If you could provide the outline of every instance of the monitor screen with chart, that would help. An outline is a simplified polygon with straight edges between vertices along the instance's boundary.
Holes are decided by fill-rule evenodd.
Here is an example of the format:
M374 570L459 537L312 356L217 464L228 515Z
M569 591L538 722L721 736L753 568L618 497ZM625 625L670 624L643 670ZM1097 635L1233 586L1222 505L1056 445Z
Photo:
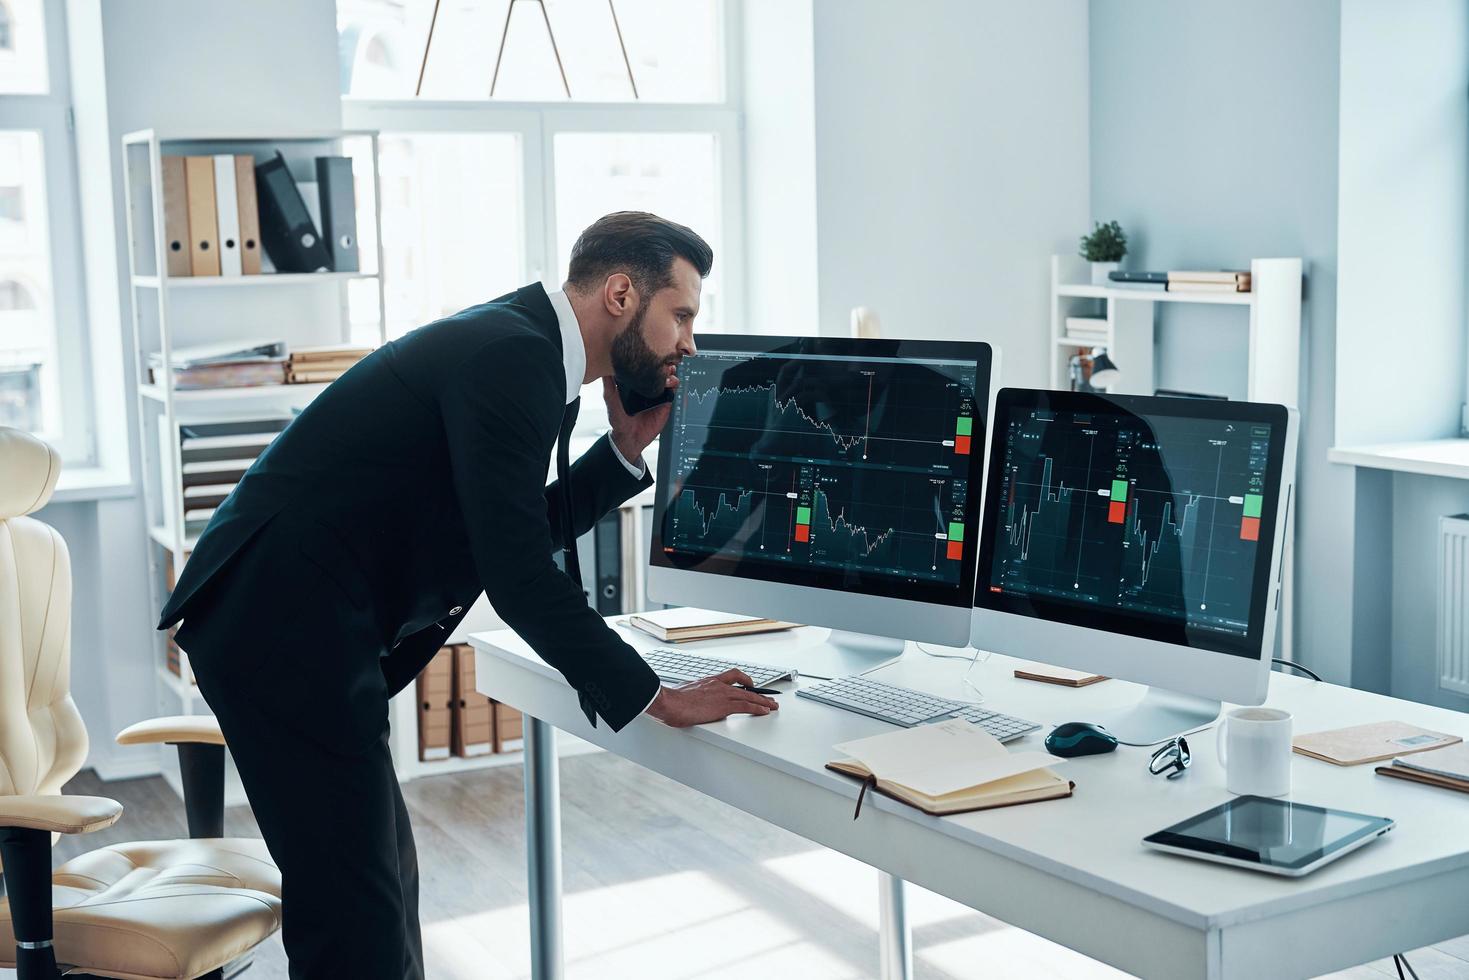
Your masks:
M746 582L801 587L850 598L873 597L940 605L965 613L970 608L990 386L991 349L980 343L720 335L699 338L700 353L681 364L674 408L662 436L650 574L665 569L720 577L729 604L759 612L792 596L789 590L746 599L739 594ZM852 628L841 614L809 606L785 617Z
M1286 409L1270 405L1006 389L997 398L989 479L992 496L986 508L976 604L982 608L1238 656L1259 657L1267 609L1288 425Z

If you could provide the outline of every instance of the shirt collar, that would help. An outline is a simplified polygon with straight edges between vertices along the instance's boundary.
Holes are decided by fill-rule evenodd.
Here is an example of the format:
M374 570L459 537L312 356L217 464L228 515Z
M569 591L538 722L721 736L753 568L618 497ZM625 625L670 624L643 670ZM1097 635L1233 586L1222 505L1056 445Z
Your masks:
M561 288L548 288L546 292L557 317L561 337L564 367L566 374L566 401L568 405L579 396L586 369L586 350L577 319L569 298Z

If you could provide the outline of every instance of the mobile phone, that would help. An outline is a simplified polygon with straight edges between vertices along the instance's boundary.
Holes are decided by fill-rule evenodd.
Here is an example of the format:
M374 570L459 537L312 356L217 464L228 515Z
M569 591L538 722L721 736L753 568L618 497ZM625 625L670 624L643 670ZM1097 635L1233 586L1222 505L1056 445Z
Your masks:
M622 407L628 415L636 415L664 404L671 403L674 397L673 389L665 389L659 396L651 398L623 386L619 382L616 386Z

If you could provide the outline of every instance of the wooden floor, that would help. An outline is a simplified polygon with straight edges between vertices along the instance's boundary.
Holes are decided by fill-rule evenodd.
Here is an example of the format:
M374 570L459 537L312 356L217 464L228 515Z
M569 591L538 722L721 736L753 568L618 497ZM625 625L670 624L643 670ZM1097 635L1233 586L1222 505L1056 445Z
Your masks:
M561 770L568 977L590 980L708 980L759 977L813 980L875 978L878 960L876 872L607 753L563 759ZM518 766L464 774L422 778L404 786L421 858L423 923L428 975L436 980L528 978L522 777ZM918 888L910 890L915 976L927 980L1121 978L1127 975ZM123 818L106 832L61 840L58 859L112 841L185 836L182 806L160 778L103 783L87 770L69 784L65 792L113 796L126 806ZM1469 936L1409 955L1422 980L1469 978ZM278 937L262 949L247 980L286 980L285 956ZM1338 980L1377 980L1398 975L1389 960L1331 975ZM259 836L247 808L230 810L225 832L240 836Z

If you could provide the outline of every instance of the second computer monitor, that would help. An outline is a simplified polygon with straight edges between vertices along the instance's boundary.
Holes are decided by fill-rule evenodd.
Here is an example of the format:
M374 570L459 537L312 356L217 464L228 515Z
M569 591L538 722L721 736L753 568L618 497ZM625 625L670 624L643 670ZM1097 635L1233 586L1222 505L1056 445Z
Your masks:
M993 351L984 343L720 335L699 338L699 354L682 362L673 411L662 435L648 591L651 599L837 628L851 633L961 645L968 638Z
M1123 741L1151 742L1212 720L1221 700L1254 705L1264 700L1275 643L1284 547L1295 464L1295 413L1279 405L1005 389L997 395L975 605L974 646L1149 684L1154 693L1129 716L1112 719L1138 736Z

